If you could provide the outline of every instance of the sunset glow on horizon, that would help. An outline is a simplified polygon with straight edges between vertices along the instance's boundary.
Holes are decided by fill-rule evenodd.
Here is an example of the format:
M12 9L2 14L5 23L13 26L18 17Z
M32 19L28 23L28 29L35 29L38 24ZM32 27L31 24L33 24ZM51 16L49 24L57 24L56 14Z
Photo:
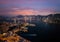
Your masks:
M0 15L14 15L12 16L19 15L47 15L56 13L60 13L60 1L58 0L0 0Z
M13 14L18 15L16 14L21 15L43 15L54 14L53 10L47 10L49 9L43 10L45 9L39 10L27 9L19 10L18 8L14 8L14 11L11 11L10 14Z

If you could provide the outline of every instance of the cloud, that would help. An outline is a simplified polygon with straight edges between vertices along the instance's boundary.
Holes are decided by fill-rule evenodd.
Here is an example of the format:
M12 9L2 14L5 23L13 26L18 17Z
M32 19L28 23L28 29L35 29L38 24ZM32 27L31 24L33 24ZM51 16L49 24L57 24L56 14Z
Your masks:
M17 8L13 8L14 11L10 11L9 14L21 15L46 15L55 13L54 10L50 9L43 9L39 10L29 9L21 9L21 10Z

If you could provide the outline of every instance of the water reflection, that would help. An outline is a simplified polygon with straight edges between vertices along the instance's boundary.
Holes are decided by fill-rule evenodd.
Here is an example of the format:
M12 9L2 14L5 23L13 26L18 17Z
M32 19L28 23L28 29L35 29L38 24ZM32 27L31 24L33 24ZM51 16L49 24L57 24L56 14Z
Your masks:
M45 40L53 38L55 38L56 34L56 30L57 26L56 28L57 25L55 24L51 24L40 22L32 22L37 25L35 27L27 26L28 27L28 31L30 32L26 33L21 34L23 33L20 34L21 36L31 40L32 42L36 41Z

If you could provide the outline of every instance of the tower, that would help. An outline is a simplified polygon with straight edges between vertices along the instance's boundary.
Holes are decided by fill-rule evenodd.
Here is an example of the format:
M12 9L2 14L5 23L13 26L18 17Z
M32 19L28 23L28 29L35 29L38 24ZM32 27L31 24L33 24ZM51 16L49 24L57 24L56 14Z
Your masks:
M29 20L30 22L31 23L32 18L31 16Z
M13 20L15 24L17 23L17 19L15 17Z

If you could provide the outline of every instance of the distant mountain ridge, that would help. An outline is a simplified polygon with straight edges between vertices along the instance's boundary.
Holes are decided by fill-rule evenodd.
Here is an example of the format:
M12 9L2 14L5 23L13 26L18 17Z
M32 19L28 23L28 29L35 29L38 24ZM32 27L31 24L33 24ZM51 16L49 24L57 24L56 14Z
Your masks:
M50 16L59 17L60 19L60 14L49 14L51 15L47 15Z
M49 17L47 16L52 17L59 17L60 19L60 14L56 13L58 14L51 14L46 16L38 15L24 15L12 16L13 17L21 18L25 16L29 16L27 17L32 16L33 18L33 16L37 17L35 16L42 17ZM10 18L11 16L10 17L8 16L1 15L0 18Z

